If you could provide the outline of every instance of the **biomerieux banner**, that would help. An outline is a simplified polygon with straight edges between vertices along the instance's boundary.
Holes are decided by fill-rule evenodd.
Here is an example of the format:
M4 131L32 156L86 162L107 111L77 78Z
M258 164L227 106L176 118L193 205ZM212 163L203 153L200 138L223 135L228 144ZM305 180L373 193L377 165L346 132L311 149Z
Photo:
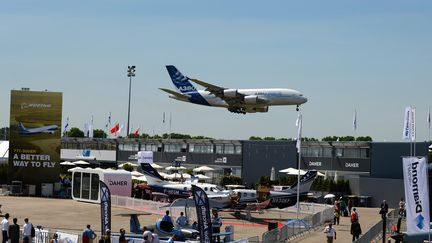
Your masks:
M58 181L61 141L62 94L58 92L20 91L12 89L11 94L10 125L9 167L8 174L8 181L21 181L25 184L32 184L37 186L37 191L40 190L41 183L52 183Z

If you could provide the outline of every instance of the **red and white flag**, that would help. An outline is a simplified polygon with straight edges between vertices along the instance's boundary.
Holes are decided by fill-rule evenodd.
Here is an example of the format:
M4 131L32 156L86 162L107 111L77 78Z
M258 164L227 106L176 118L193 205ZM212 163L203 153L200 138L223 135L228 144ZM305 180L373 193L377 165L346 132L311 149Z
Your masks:
M111 134L118 132L120 128L119 123L116 123L115 126L110 129Z
M136 137L139 137L139 133L140 129L139 127L134 133L135 138Z

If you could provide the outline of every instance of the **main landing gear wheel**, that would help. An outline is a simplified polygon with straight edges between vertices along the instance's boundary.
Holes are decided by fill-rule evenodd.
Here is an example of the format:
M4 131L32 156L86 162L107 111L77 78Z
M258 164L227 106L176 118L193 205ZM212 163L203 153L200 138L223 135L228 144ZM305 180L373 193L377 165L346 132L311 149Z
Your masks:
M299 106L297 104L296 111L299 111Z

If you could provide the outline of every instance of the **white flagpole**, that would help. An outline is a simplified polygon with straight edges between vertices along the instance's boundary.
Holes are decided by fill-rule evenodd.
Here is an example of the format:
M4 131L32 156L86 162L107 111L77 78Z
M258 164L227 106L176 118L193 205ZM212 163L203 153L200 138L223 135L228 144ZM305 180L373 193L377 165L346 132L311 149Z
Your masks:
M354 112L353 122L354 138L355 141L357 134L356 136L357 125L357 121L356 108Z
M301 142L302 122L302 115L299 109L298 114L298 118L296 123L298 127L298 132L296 145L298 153L298 169L297 188L297 210L296 217L297 221L299 219L300 205L300 199L299 195L300 191L300 181L301 153Z
M172 129L171 131L172 128L172 114L170 111L169 129L169 134L170 132L169 136L170 140L171 138Z

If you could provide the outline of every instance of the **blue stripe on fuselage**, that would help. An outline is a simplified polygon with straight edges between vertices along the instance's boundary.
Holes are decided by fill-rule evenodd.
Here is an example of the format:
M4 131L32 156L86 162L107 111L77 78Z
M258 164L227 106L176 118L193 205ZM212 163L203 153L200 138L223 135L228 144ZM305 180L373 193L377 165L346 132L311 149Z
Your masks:
M191 91L193 92L187 92L186 94L190 96L189 101L192 103L202 105L210 106L210 105L203 97L200 93L196 91Z

